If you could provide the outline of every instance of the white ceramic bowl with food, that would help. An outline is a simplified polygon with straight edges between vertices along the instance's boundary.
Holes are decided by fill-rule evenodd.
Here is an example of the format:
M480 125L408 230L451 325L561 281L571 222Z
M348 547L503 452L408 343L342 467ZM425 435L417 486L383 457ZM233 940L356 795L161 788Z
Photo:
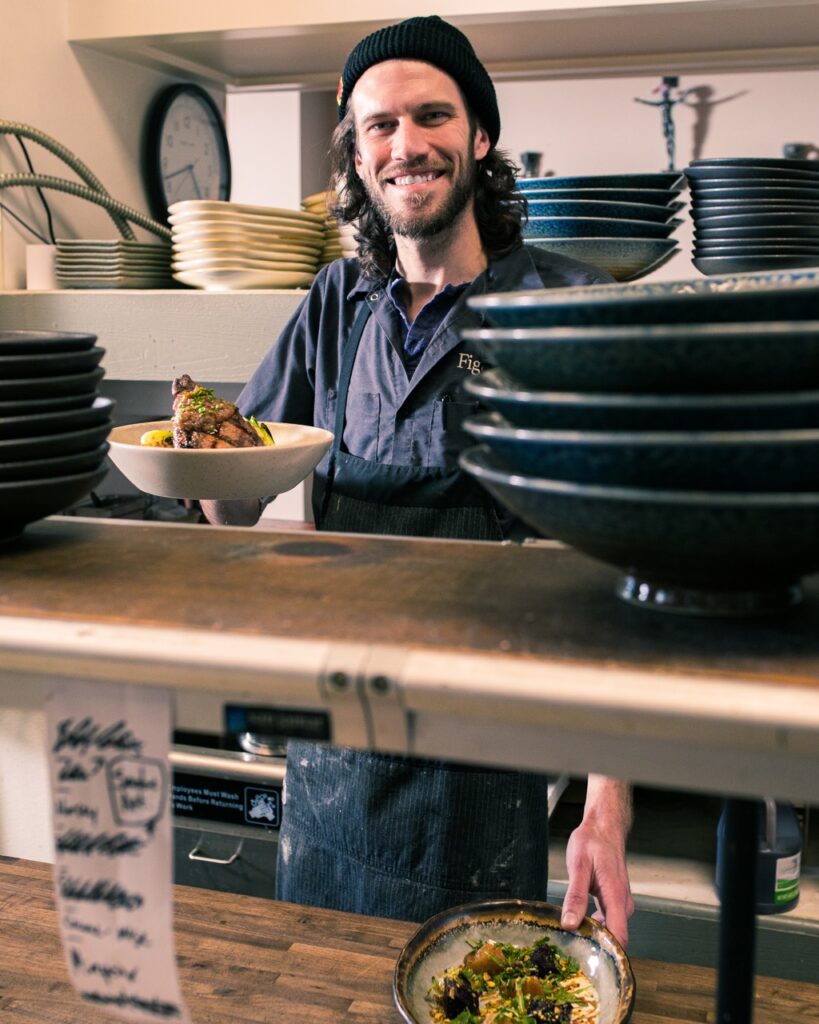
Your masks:
M447 971L458 966L476 945L483 942L507 944L518 947L529 947L546 939L563 957L570 957L585 977L580 981L593 990L593 995L572 1010L571 1020L584 1024L625 1024L632 1012L635 992L634 978L627 955L611 933L589 917L584 917L576 930L568 931L560 927L560 908L549 903L508 899L473 903L442 912L423 923L400 952L394 972L393 992L397 1008L406 1024L434 1024L447 1019L448 1014L431 991L434 979L442 979Z
M140 439L147 431L172 429L169 419L120 426L111 431L109 457L128 480L144 492L162 497L225 500L269 497L291 490L311 473L331 445L333 436L329 431L304 425L276 422L267 422L275 445L246 448L183 449L140 445Z

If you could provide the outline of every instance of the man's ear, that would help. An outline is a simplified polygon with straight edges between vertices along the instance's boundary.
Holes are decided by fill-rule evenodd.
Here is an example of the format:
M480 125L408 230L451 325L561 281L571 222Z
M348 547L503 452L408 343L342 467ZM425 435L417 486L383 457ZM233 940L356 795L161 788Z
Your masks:
M473 144L473 149L475 160L479 161L485 157L489 151L491 147L488 134L479 124L476 128Z

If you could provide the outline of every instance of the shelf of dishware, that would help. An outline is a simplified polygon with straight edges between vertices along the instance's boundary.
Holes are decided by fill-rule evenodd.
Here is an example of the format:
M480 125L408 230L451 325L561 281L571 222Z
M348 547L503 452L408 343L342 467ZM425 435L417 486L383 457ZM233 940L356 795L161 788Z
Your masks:
M816 67L819 63L819 8L810 0L521 0L509 12L495 0L440 0L436 12L464 29L495 79L606 74L673 73L740 68ZM172 5L156 2L137 4L118 0L101 5L95 0L67 0L68 41L154 68L235 87L273 86L334 88L347 53L367 31L419 13L412 0L398 0L387 13L371 0L358 0L345 7L343 22L337 7L318 0L303 0L296 16L291 6L252 0L227 5L219 0L182 0Z
M54 330L92 332L105 350L104 364L108 380L137 381L168 381L186 371L197 380L242 383L246 382L306 293L303 289L277 290L258 289L215 292L180 288L163 290L98 290L14 291L0 292L0 328L11 330Z

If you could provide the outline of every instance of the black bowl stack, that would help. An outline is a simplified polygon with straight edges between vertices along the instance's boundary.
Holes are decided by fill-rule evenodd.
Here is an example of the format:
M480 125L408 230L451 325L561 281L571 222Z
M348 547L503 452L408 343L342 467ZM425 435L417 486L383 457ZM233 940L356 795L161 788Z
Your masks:
M676 215L686 203L678 198L686 182L679 171L654 173L518 179L518 191L528 199L528 218L524 225L524 243L574 258L607 270L616 281L636 280L664 265L679 250L673 233L683 221Z
M96 487L106 475L107 436L112 426L113 401L99 395L98 387L105 373L99 365L105 350L95 345L96 335L70 332L4 331L0 331L0 542L18 535L26 524L66 509Z
M465 391L490 411L465 420L464 429L480 443L461 455L461 466L531 528L619 568L618 596L642 607L695 614L746 615L779 611L798 600L802 575L819 570L819 271L793 271L685 281L515 292L477 297L468 301L492 326L463 332L463 341L491 367L465 383Z
M819 161L781 158L723 158L695 160L685 171L692 194L691 206L694 225L694 266L705 275L819 266Z

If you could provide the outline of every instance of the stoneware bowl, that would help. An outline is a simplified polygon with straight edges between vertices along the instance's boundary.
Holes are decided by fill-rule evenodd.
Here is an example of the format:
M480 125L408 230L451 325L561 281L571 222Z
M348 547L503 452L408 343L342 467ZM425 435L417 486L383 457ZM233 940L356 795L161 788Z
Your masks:
M527 208L529 217L576 217L617 218L635 220L646 220L661 223L668 222L684 204L679 202L668 206L659 206L646 203L628 202L613 202L601 200L554 199L550 200L532 199L527 198Z
M421 925L399 954L393 976L393 993L398 1010L406 1024L431 1024L433 1007L426 998L433 976L440 976L446 968L457 965L469 951L469 942L484 939L520 945L529 945L544 937L577 960L581 969L593 983L600 999L599 1024L623 1024L631 1016L635 992L634 978L627 955L611 933L589 917L585 917L574 932L560 928L560 908L549 903L515 900L495 900L463 905L434 916Z
M310 474L330 446L333 434L322 429L294 424L272 422L268 424L276 443L272 446L199 450L140 446L140 437L146 431L171 428L170 420L139 423L115 428L109 435L111 461L140 491L165 497L199 499L219 499L262 498L280 494L293 488Z
M64 510L84 497L98 486L106 476L107 466L103 465L91 471L63 476L51 476L32 479L0 482L0 543L6 542L20 534L27 524Z
M525 192L527 199L532 201L567 200L571 199L593 201L606 201L620 203L636 203L664 207L675 213L684 206L686 202L676 199L680 192L680 188L670 189L610 188L604 187L552 189L547 186L532 188L527 187L519 190Z
M93 347L97 339L95 334L72 332L27 331L22 330L0 330L0 355L33 355L87 351Z
M498 412L512 425L525 428L557 430L637 430L644 431L689 430L693 431L819 429L819 390L720 394L645 393L533 390L519 387L496 369L486 371L464 383L464 391L492 410Z
M819 267L819 253L799 255L781 255L729 256L698 256L692 259L692 263L697 270L707 276L770 270L781 268L794 269L800 268Z
M522 178L517 180L517 186L520 190L545 189L554 190L586 188L673 190L680 191L685 185L685 179L681 171L651 173L632 173L608 175L593 175L561 177Z
M617 281L635 280L665 264L678 250L675 239L653 238L602 238L543 239L529 240L525 244L570 257L593 265L607 271Z
M515 428L497 414L487 413L465 419L463 428L479 442L485 444L508 471L551 479L616 486L721 491L819 491L819 430L763 431L573 431Z
M788 493L714 492L618 487L560 481L511 473L482 445L460 454L460 466L485 486L496 499L542 536L555 538L596 559L621 569L614 592L629 603L656 610L715 616L749 616L780 612L801 600L801 576L819 570L819 492Z
M469 298L468 305L495 326L523 327L619 324L815 319L819 294L819 272L786 270L751 274L739 273L710 279L601 285L488 294Z
M726 393L819 388L819 321L716 323L534 328L483 328L462 331L463 342L523 388L545 390L647 393Z
M667 238L683 221L677 217L665 222L648 221L636 219L558 216L556 217L530 217L523 224L523 239L542 238L609 237L650 238Z
M115 403L111 398L97 397L89 407L25 415L0 417L0 440L31 437L63 431L67 432L84 429L111 422L111 418Z

